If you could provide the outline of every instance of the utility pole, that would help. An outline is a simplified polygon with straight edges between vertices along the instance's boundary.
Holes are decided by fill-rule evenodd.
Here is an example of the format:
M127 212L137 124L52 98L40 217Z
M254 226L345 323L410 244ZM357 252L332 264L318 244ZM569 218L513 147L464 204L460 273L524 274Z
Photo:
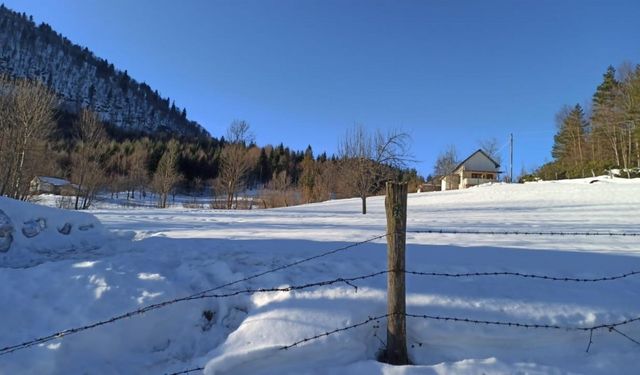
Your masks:
M509 183L513 183L513 133L511 133L510 136L510 179Z

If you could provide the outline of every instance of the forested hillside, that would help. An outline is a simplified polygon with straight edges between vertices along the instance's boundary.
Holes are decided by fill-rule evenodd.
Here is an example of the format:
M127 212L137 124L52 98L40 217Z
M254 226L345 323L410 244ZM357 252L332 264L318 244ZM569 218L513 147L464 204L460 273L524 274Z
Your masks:
M139 83L128 75L127 71L119 71L108 61L95 56L88 48L76 45L55 31L47 24L43 23L37 26L28 15L13 12L0 4L0 72L16 77L36 79L44 83L62 99L61 109L77 114L82 108L90 108L105 122L124 129L149 133L161 131L182 136L200 136L209 134L198 123L188 120L186 109L179 109L167 98L163 98L160 94L145 83Z
M557 133L554 138L552 154L554 161L539 168L538 175L545 179L551 179L584 177L602 174L607 170L619 169L622 177L634 177L640 174L640 65L625 63L617 71L611 65L604 74L602 81L596 89L589 107L585 109L579 104L562 108L556 117Z
M367 132L361 127L341 141L340 156L315 155L310 145L305 151L292 150L283 144L258 146L246 121L234 120L225 135L219 138L211 137L199 124L188 120L186 110L178 108L144 83L139 83L103 59L96 57L86 48L79 47L44 24L36 26L31 17L14 12L0 4L0 195L29 200L33 193L29 182L36 176L53 176L70 180L76 188L75 209L88 208L98 194L125 194L128 198L151 192L158 195L158 206L165 207L168 195L178 192L193 194L210 194L222 198L221 208L236 208L238 194L247 189L258 189L265 192L262 201L265 207L281 206L325 200L335 196L362 198L365 213L366 197L378 192L384 179L393 177L411 181L414 189L421 180L416 171L406 168L408 137L401 133Z

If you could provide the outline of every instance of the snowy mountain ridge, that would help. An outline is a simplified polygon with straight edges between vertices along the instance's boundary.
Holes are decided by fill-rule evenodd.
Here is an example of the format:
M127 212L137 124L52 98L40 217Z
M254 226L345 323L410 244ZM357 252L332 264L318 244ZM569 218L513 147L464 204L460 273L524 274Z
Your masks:
M89 49L74 44L44 23L37 26L31 18L0 5L0 74L40 80L60 96L62 109L69 112L76 113L82 108L88 107L97 112L103 121L124 129L146 133L163 132L186 136L207 136L208 132L196 122L188 120L185 108L181 110L167 98L162 98L158 92L145 83L140 83L130 77L126 71L119 71L108 61L95 56Z

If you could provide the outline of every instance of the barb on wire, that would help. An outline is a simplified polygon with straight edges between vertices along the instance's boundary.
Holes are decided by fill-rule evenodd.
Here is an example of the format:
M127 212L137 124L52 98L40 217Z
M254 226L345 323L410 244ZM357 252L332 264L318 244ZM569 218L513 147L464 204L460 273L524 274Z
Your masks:
M589 352L590 348L593 343L593 334L594 330L592 329L588 332L590 332L589 337L589 341L586 350L587 354Z
M0 348L0 356L31 347L80 332L109 324L154 310L178 303L203 298L218 298L227 297L244 293L248 293L252 290L235 292L224 295L208 294L214 291L263 276L267 274L274 273L289 268L317 259L343 251L374 241L387 236L387 233L354 243L280 266L240 279L230 282L186 296L153 304L131 311L116 316L111 318L86 325L68 329L57 332L21 343ZM360 278L348 279L342 279L330 280L334 283L360 280ZM382 273L378 273L373 275L366 275L372 277ZM254 293L261 291L255 288ZM263 290L266 292L275 290ZM282 290L285 291L293 290L295 289Z
M615 327L610 327L610 331L611 331L615 332L624 337L630 341L638 345L640 345L640 341L637 340L633 338L622 332Z
M503 271L505 272L481 272L459 273L422 272L416 271L405 271L406 274L421 276L452 277L451 278L496 276L510 276L535 279L539 279L552 281L583 282L587 283L594 282L611 281L625 278L637 275L640 275L640 271L633 271L618 275L593 278L562 277L534 274L529 274L517 272Z
M516 230L506 231L484 230L462 230L442 228L440 229L431 229L411 230L407 230L407 233L422 234L462 234L485 235L514 235L537 236L598 236L621 237L640 237L640 233L636 232L603 232L595 231L591 232L569 231L529 231L525 230L521 231Z
M365 320L354 324L323 333L297 341L291 344L283 346L279 349L283 350L287 350L291 348L295 347L306 342L312 341L317 339L335 334L341 332L353 329L367 324L371 322L379 320L385 318L389 316L389 314L379 315L380 316L369 317Z
M204 367L197 367L199 368L194 368L181 371L167 374L168 375L179 375L188 374L193 372L202 371L204 370Z

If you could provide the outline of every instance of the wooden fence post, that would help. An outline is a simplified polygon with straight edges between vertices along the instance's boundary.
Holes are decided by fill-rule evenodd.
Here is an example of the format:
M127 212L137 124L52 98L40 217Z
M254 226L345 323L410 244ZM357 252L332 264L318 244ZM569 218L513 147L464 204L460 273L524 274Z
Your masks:
M386 185L386 194L385 205L387 222L388 266L388 312L386 362L395 365L409 365L406 342L406 323L405 272L405 254L407 207L407 184L388 181Z

